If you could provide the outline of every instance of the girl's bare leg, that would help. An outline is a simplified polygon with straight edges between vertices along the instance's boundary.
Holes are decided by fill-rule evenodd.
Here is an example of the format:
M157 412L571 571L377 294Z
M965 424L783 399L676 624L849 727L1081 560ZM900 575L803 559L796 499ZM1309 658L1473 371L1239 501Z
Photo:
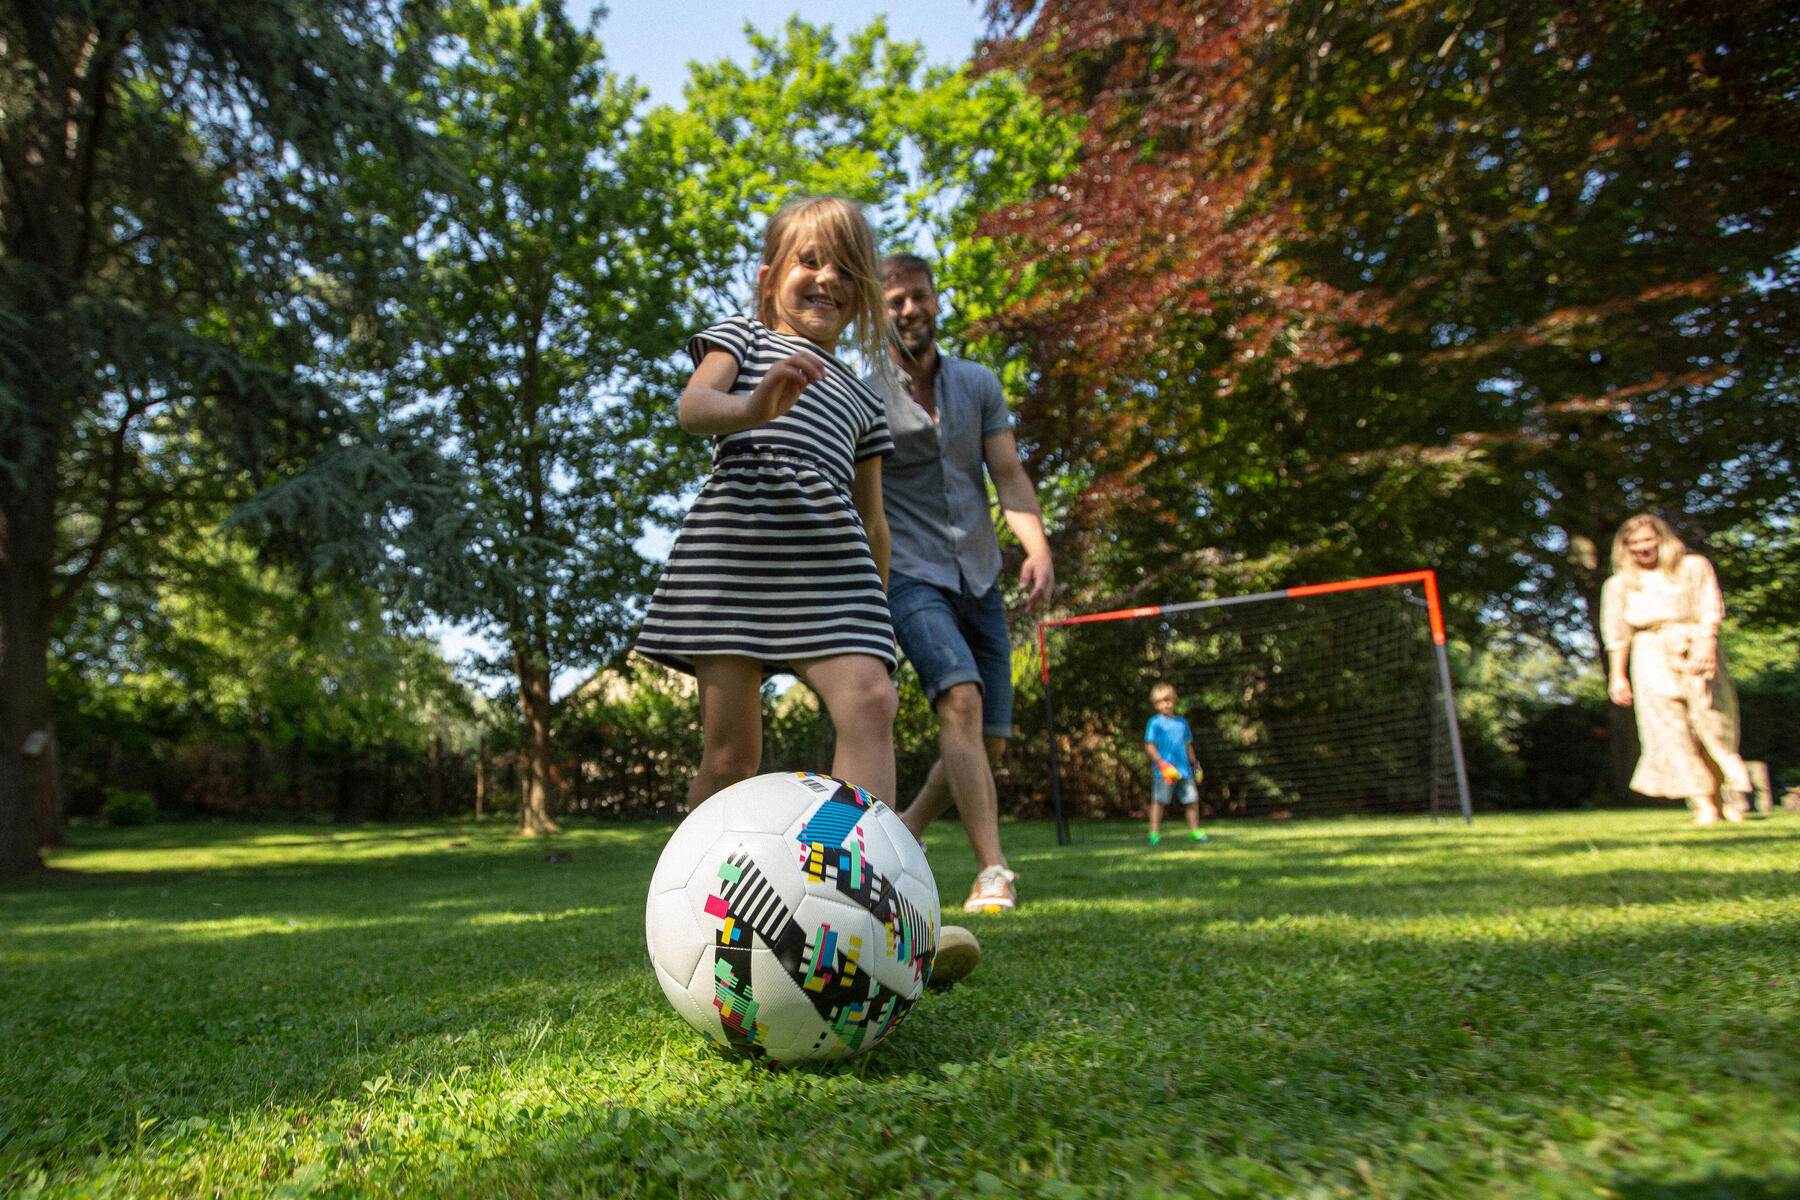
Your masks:
M761 758L761 703L762 665L758 660L736 656L696 656L695 663L703 736L702 763L688 790L688 807L690 811L718 791L757 773Z
M820 696L833 723L837 740L831 773L866 790L897 810L893 725L898 706L897 693L883 663L870 655L846 654L794 663L798 676Z

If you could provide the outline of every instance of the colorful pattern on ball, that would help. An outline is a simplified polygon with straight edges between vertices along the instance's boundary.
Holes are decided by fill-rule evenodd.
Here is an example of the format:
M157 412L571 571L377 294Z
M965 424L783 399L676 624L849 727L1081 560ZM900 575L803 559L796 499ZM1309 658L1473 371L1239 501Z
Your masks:
M872 1048L897 1028L923 990L935 950L940 917L929 869L909 832L892 812L866 792L827 776L802 773L759 777L726 790L702 805L690 821L722 801L730 808L709 814L725 827L696 833L695 838L714 837L698 853L711 864L708 878L700 861L681 889L692 895L711 935L695 971L695 985L706 974L705 1000L717 1014L717 1030L697 1020L679 975L659 969L659 979L682 1015L711 1038L742 1054L783 1059L846 1057ZM679 898L660 904L654 883L646 924L653 959L678 948L670 938L681 930ZM678 881L685 866L668 860L685 852L683 824L658 865L658 878ZM757 799L769 796L769 823L798 807L799 827L732 829L758 825ZM770 857L773 844L786 844L789 854Z

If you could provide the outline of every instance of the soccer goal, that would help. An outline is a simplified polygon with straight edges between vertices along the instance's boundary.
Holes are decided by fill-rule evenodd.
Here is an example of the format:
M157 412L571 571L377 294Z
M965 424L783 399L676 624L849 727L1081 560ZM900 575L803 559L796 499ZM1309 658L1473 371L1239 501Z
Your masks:
M1124 609L1038 623L1053 804L1060 843L1068 844L1069 818L1137 808L1149 798L1149 776L1143 742L1152 685L1167 682L1178 691L1176 712L1188 720L1204 773L1200 788L1203 811L1211 815L1314 816L1366 813L1428 813L1437 818L1455 797L1465 822L1473 818L1453 698L1435 572L1425 570L1196 602Z

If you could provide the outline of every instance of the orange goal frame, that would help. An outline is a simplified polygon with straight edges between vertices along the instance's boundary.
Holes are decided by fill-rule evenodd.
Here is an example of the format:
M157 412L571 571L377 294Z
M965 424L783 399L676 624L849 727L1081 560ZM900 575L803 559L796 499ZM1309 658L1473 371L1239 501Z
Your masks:
M1037 635L1046 710L1046 724L1053 803L1059 844L1070 843L1057 758L1048 635L1051 629L1083 624L1161 616L1184 611L1272 600L1294 598L1392 586L1422 584L1441 690L1462 815L1466 824L1472 822L1472 806L1453 695L1446 646L1446 637L1435 571L1424 570L1316 584L1211 600L1130 608L1037 622Z

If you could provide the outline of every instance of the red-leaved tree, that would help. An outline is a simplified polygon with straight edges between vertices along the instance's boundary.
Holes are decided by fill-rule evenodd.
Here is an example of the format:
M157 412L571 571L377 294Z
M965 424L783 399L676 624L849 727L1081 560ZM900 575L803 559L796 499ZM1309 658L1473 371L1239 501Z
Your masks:
M1146 579L1166 595L1201 570L1237 565L1250 583L1434 564L1453 577L1455 593L1556 635L1581 628L1605 570L1604 542L1629 510L1659 507L1700 535L1748 520L1790 520L1799 508L1793 430L1799 428L1800 276L1800 14L1772 0L1720 5L1688 0L1450 0L1437 4L1303 0L995 0L988 61L1017 69L1051 108L1087 120L1078 167L985 221L1012 267L1015 292L990 327L1027 358L1035 375L1028 413L1047 470L1064 472L1084 489L1075 524L1085 580L1116 597Z

